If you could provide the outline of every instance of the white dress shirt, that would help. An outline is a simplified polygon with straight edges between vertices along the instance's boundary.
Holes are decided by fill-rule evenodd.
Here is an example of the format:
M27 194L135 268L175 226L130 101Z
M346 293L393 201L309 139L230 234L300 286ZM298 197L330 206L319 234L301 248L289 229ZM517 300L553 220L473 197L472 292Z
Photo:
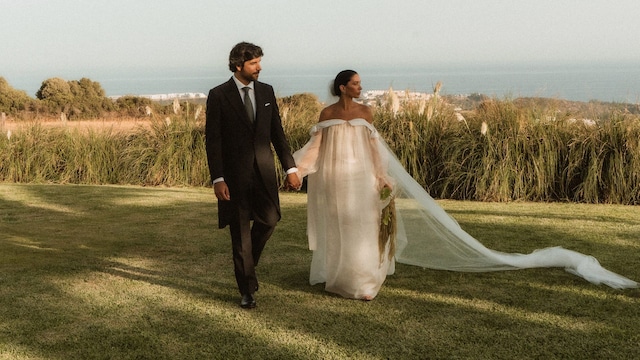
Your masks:
M245 85L237 79L236 75L232 76L232 77L238 88L239 93L242 100L244 103L244 99L245 93L243 89L244 87L248 87L250 88L249 95L252 105L254 113L254 117L255 119L256 109L256 104L254 87L254 83L252 80L249 84Z

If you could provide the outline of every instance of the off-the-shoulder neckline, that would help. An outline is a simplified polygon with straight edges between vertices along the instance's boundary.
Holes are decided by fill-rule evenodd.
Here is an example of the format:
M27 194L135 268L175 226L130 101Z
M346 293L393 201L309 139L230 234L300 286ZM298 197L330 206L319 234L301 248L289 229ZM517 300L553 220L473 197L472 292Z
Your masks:
M323 129L329 128L335 126L349 124L349 126L356 127L361 126L366 127L373 135L378 134L374 126L363 118L355 118L350 120L336 119L332 119L324 120L319 122L311 128L310 132L311 136Z
M357 121L361 120L366 122L369 123L366 119L358 117L359 118L348 119L350 120L334 118L330 119L323 120L318 123L321 123L333 121L348 122Z

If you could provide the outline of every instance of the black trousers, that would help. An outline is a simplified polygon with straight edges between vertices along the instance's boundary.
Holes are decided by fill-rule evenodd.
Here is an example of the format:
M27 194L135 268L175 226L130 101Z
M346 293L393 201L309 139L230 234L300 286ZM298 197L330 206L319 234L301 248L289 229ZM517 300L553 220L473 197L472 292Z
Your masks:
M234 270L236 280L240 294L253 294L258 288L258 282L255 270L265 246L275 229L279 216L276 205L269 196L263 183L257 175L257 170L254 171L249 192L240 197L242 200L236 203L236 211L229 225L232 243Z

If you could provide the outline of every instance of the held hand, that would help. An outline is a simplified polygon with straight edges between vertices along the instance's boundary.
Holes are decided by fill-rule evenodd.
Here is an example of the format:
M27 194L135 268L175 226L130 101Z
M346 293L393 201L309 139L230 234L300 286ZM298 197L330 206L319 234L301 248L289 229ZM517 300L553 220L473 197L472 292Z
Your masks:
M222 181L214 184L214 188L215 194L218 200L223 200L227 201L230 200L230 194L226 182Z
M288 188L296 190L300 190L300 189L302 185L297 173L290 173L292 174L287 174L286 182Z

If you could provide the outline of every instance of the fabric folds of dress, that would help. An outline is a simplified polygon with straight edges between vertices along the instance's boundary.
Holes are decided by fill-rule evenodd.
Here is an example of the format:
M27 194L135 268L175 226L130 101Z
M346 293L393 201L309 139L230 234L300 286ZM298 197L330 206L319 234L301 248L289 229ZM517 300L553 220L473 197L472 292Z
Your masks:
M325 283L325 290L350 298L362 299L375 297L388 274L393 273L394 266L387 256L381 257L378 245L378 234L380 222L380 199L379 192L386 180L386 173L379 158L379 144L376 130L365 120L350 121L331 120L319 123L312 131L312 138L304 148L294 154L298 170L303 176L308 174L308 230L309 246L313 253L310 275L310 284Z
M411 176L406 171L371 124L362 119L347 120L332 120L320 122L311 129L311 140L293 155L302 177L310 174L308 181L308 233L310 249L314 251L310 276L311 284L326 282L327 290L349 297L358 297L361 293L333 289L329 282L337 275L355 284L365 279L356 270L344 272L345 268L354 267L356 263L344 263L344 259L355 258L363 262L369 262L372 268L379 265L379 257L372 255L370 250L361 250L360 246L371 243L377 254L377 228L372 224L380 218L379 190L381 181L394 182L395 203L398 226L395 260L401 263L442 270L473 272L480 272L545 267L560 267L595 284L604 284L617 289L639 287L638 283L634 281L603 268L594 257L559 247L539 249L529 254L506 253L489 249L463 230ZM385 275L393 273L394 266L393 261L383 265L389 271L379 272L378 285L365 291L378 291ZM340 172L345 161L362 164L360 172L356 174ZM336 226L349 229L358 228L359 236L356 240L348 234L335 233ZM326 245L340 237L339 248L327 250ZM343 165L330 166L344 152L352 154L339 162ZM339 209L341 213L336 216L327 212L332 207ZM377 153L379 157L365 156L366 153ZM352 242L357 245L350 247L344 245ZM364 171L370 171L369 177L365 176ZM376 228L370 233L363 230ZM358 253L344 256L350 252Z

